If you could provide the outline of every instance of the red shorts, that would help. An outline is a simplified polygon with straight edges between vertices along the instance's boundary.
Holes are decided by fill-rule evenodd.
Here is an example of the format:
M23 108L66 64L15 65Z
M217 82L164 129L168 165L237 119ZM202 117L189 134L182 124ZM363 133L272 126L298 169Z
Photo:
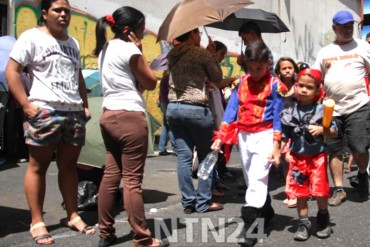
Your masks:
M330 187L328 179L327 168L327 154L328 153L324 152L316 155L307 155L295 154L291 153L291 160L289 166L289 170L286 183L286 192L289 198L306 198L310 196L319 197L330 197Z

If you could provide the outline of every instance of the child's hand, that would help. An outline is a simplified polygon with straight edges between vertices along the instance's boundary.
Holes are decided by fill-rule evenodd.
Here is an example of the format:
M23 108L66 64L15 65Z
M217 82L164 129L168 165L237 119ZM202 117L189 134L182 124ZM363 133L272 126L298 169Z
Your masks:
M318 136L323 134L323 127L321 126L313 125L309 125L307 128L309 132L312 136Z
M221 146L222 142L221 139L216 139L211 146L211 149L217 151L221 153L223 153L222 149L221 151Z
M280 163L280 155L281 157L280 149L278 147L274 147L272 151L268 157L268 161L273 165L276 167L278 167Z
M280 155L273 155L272 152L268 158L268 161L273 165L276 167L278 167L280 164Z

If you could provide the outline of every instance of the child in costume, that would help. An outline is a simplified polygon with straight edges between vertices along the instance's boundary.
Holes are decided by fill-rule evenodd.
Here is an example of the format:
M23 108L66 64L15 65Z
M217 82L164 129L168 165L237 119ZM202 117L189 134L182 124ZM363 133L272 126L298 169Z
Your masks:
M316 235L320 238L326 238L330 236L331 230L329 224L328 199L330 196L330 190L327 172L327 156L324 143L323 136L333 136L337 135L335 122L333 120L329 128L322 127L323 111L323 105L316 103L320 98L322 93L321 86L321 72L313 69L304 69L298 75L298 79L295 85L295 90L297 98L297 102L293 105L284 109L281 113L281 122L283 130L282 150L288 139L291 139L290 150L291 157L289 167L286 185L286 192L288 196L297 198L297 206L299 221L298 229L293 238L298 241L304 241L308 239L310 235L311 224L308 218L308 209L307 200L311 195L315 197L319 210L317 214L317 224Z
M221 144L238 144L242 162L244 177L248 186L245 197L245 203L241 210L242 218L245 224L244 230L248 230L252 225L256 219L262 217L266 220L265 225L267 225L269 220L274 216L274 211L271 205L271 200L268 191L268 176L271 164L278 164L280 157L281 125L279 116L284 104L284 100L280 93L286 91L284 84L279 80L271 75L269 68L270 64L269 51L265 44L260 41L256 41L247 46L245 53L245 59L249 74L241 77L238 86L233 92L226 108L222 123L219 130L215 132L214 142L210 148L214 150L220 150ZM245 243L246 246L253 246L256 242L256 238L251 236L246 236Z

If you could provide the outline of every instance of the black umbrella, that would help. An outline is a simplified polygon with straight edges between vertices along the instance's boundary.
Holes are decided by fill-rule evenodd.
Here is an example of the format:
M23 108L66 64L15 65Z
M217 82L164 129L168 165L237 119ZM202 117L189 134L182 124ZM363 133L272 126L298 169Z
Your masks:
M289 32L289 29L287 27L276 14L259 9L244 8L237 11L230 15L222 21L209 24L206 26L226 30L235 31L239 31L240 27L247 21L254 21L260 28L262 33L272 33Z

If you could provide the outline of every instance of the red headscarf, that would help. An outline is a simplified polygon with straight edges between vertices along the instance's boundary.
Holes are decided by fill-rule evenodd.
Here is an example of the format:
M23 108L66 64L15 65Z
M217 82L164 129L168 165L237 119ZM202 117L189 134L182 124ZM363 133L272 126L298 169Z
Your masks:
M297 81L299 81L300 77L304 75L308 75L314 78L317 83L319 87L320 93L315 97L315 101L317 102L324 98L325 94L323 89L322 88L322 75L321 71L315 69L307 68L308 69L304 69L298 73Z
M298 81L300 77L304 75L308 75L314 78L319 85L321 85L322 81L322 76L321 71L314 69L306 68L308 69L304 69L299 72L297 80Z

